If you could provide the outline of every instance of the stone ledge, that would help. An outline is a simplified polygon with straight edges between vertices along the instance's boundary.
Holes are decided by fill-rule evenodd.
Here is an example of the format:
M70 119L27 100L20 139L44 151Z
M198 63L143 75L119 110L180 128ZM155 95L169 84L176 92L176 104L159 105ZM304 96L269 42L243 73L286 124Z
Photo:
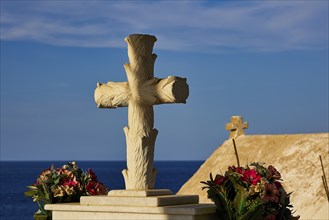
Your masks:
M154 207L127 206L110 206L102 205L104 206L94 205L81 205L78 203L64 203L60 204L48 204L45 206L46 210L56 211L77 212L98 212L121 213L131 213L150 214L154 214L187 215L199 215L210 214L215 213L216 207L212 204L200 204L178 205L174 206Z
M53 220L78 220L76 219L83 220L217 220L217 216L214 214L196 215L198 216L186 215L178 215L156 214L151 214L129 213L119 213L89 212L67 212L63 211L63 212L54 211L52 217Z
M110 196L118 196L137 197L143 197L156 196L169 195L173 195L172 191L168 189L156 189L138 190L131 190L127 189L129 190L112 190L107 194Z
M160 196L142 197L138 197L116 196L108 196L82 196L80 199L80 205L97 205L120 206L132 206L151 207L168 206L177 205L194 204L198 204L199 200L198 195L170 195Z

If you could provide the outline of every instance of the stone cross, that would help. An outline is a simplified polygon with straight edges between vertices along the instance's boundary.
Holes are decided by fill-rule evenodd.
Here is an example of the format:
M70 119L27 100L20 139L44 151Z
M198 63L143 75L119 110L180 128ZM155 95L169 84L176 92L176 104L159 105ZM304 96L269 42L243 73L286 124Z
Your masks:
M235 138L237 137L245 134L244 129L247 129L248 127L248 122L243 122L243 120L242 116L232 116L231 119L231 123L226 124L226 130L230 130L231 132L229 137L230 139Z
M122 171L125 181L126 189L153 189L155 184L156 170L153 166L154 156L154 148L156 137L158 132L154 127L154 118L153 105L169 103L185 103L189 93L189 88L185 78L170 76L165 79L161 79L154 77L154 65L157 55L152 53L154 44L157 40L155 36L138 34L134 34L124 38L128 45L128 53L129 63L124 65L128 82L109 82L106 84L97 83L97 87L94 96L96 104L100 108L105 108L128 107L128 126L123 129L126 137L127 157L127 169Z

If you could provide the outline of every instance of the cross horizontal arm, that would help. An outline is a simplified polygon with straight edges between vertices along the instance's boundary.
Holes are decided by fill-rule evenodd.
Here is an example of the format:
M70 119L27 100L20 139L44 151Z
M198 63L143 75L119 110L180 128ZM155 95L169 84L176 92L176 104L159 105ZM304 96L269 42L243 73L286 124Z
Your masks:
M235 127L232 123L227 123L225 127L226 130L231 130L236 129L236 125Z
M123 107L127 107L131 94L129 86L127 82L108 82L107 84L97 83L97 86L94 94L94 98L98 108L110 108Z
M227 129L225 130L232 130L240 128L245 129L249 128L248 127L248 123L246 122L244 122L240 124L234 123L227 123L225 128Z
M143 91L142 96L143 94L143 99L147 104L152 105L164 104L175 103L186 103L186 99L188 98L189 92L189 88L185 78L178 77L174 76L170 76L164 79L154 78L145 82Z
M186 100L189 94L189 90L188 85L185 78L178 77L170 76L164 79L154 78L145 82L139 89L138 96L139 94L138 100L146 104L150 105L154 105L170 103L186 103ZM127 107L130 99L132 95L128 82L109 82L105 84L98 83L94 95L96 104L100 108L106 108Z

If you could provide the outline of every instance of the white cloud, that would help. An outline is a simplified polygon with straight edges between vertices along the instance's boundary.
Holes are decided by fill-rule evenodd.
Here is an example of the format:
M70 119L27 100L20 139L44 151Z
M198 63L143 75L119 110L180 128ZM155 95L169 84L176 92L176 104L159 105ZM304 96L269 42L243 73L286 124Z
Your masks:
M146 33L156 35L159 41L156 47L162 49L192 51L228 51L241 49L251 51L275 51L328 48L328 1L254 1L246 2L234 1L230 2L182 1L65 1L1 1L1 40L31 40L56 45L90 47L125 47L124 37L133 33Z

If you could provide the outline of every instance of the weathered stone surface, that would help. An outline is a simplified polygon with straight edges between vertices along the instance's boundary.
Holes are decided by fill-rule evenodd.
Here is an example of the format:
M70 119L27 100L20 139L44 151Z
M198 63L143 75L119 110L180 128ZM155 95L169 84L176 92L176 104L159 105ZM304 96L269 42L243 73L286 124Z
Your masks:
M239 155L241 165L256 161L260 162L264 162L268 165L273 165L280 171L284 181L284 185L288 192L293 192L291 200L297 215L301 215L301 219L329 219L329 210L328 203L322 181L322 172L319 157L321 153L325 169L327 178L329 177L329 133L321 133L317 134L304 134L282 135L259 135L241 136L236 139L236 143ZM199 194L201 203L212 203L207 199L206 192L201 190L202 185L200 181L209 180L209 173L224 173L229 165L236 165L236 160L232 140L227 140L219 147L214 152L204 163L196 173L183 185L178 194Z

